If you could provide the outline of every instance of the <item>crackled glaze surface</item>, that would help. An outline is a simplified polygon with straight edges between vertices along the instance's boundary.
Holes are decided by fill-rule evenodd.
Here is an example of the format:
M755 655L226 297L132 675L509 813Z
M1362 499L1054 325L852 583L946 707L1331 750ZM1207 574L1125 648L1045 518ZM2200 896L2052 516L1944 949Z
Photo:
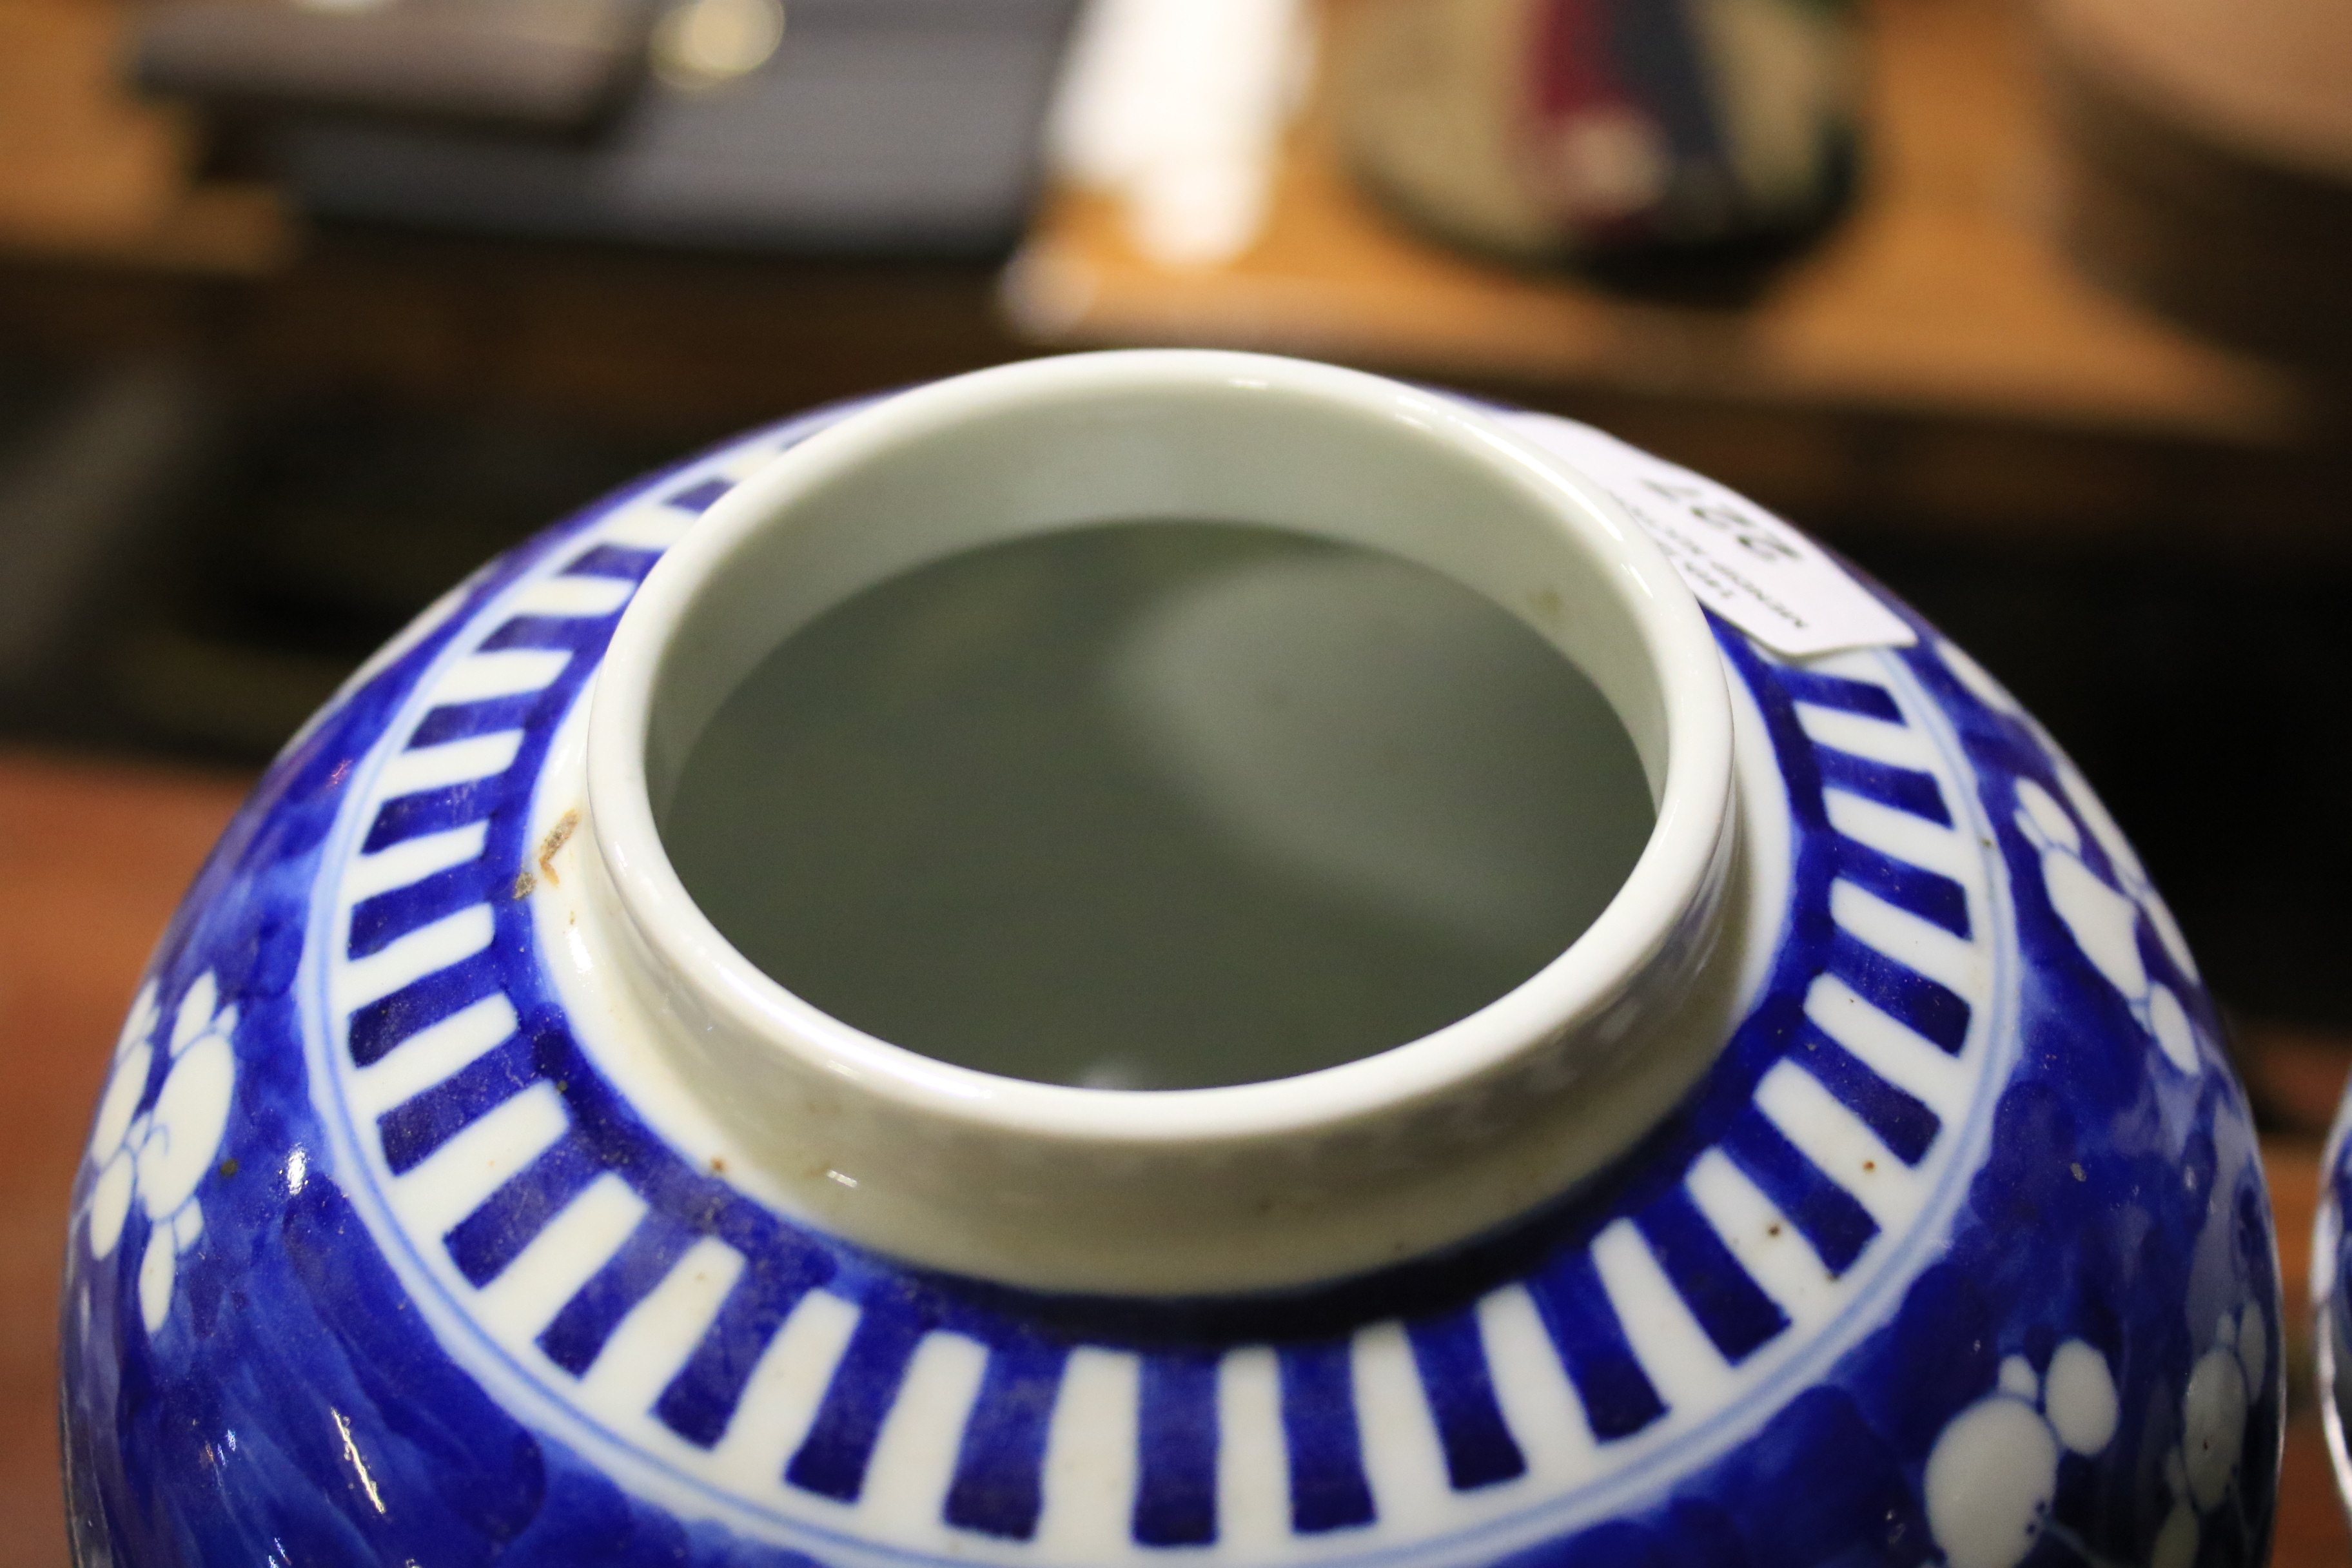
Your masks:
M1777 776L1787 841L1783 909L1744 1022L1695 1093L1604 1179L1471 1247L1338 1284L1244 1299L1119 1300L1035 1293L903 1266L818 1232L677 1138L641 1101L631 1058L567 992L564 927L541 891L575 826L555 777L617 618L651 565L737 478L832 418L827 413L760 433L594 508L486 571L373 668L280 760L202 875L126 1026L79 1189L65 1304L67 1458L79 1549L85 1563L1086 1563L1183 1560L1410 1563L2259 1562L2266 1547L2283 1392L2274 1253L2250 1121L2179 933L2120 834L2049 739L1976 666L1922 626L1918 646L1787 662L1717 625L1751 768Z

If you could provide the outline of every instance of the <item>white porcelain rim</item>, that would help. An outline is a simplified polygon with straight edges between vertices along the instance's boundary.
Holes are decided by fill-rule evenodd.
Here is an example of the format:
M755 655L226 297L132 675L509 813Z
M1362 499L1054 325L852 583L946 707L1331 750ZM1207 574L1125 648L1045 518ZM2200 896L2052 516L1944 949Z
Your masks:
M915 1115L982 1132L1053 1143L1179 1145L1306 1135L1438 1098L1596 1016L1666 948L1710 888L1730 811L1732 724L1719 655L1703 612L1667 561L1597 483L1469 405L1396 382L1311 362L1213 351L1142 350L1064 356L974 373L904 393L845 418L742 481L663 556L624 614L595 680L587 750L591 829L623 902L655 958L709 1011L851 1089ZM650 798L645 753L662 656L709 583L798 495L912 438L1001 408L1005 399L1158 387L1277 389L1322 399L1374 418L1402 421L1510 478L1596 561L1637 628L1664 706L1667 762L1654 830L1633 871L1597 921L1558 957L1509 993L1432 1034L1370 1056L1295 1077L1209 1089L1137 1090L1048 1085L949 1064L863 1032L803 1001L739 953L693 901L664 852Z

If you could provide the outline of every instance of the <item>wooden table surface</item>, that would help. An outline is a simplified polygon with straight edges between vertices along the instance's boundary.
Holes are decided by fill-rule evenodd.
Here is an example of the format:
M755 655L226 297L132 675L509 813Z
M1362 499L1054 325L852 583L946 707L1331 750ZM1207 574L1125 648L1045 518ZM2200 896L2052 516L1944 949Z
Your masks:
M1869 58L1864 175L1853 210L1824 237L1739 303L1673 302L1607 289L1562 271L1515 268L1438 243L1387 213L1349 178L1326 111L1312 92L1276 163L1269 218L1250 249L1215 266L1158 263L1133 241L1120 197L1071 188L1052 196L1005 277L1010 321L1034 345L1059 348L1182 343L1297 353L1485 390L1588 419L1720 479L1859 550L1876 532L2001 549L2178 550L2227 554L2257 532L2280 553L2352 552L2339 500L2352 474L2345 402L2307 379L2216 343L2100 288L2061 252L2059 208L2068 164L2044 95L2030 0L1860 0ZM1343 26L1347 0L1325 0Z
M0 752L0 1234L8 1237L0 1262L0 1568L58 1568L66 1560L55 1429L55 1314L70 1188L115 1037L150 947L249 784L242 778L17 752ZM2316 1568L2352 1562L2352 1538L2329 1481L2325 1447L2309 1401L2308 1340L2300 1311L2316 1182L2317 1145L2309 1137L2274 1140L2266 1151L2290 1300L2290 1364L2305 1369L2294 1381L2275 1561L2279 1568ZM2341 1080L2324 1052L2293 1093L2324 1100Z
M2277 367L2227 351L2103 291L2066 261L2055 243L2059 149L2042 100L2028 0L1863 0L1871 68L1863 193L1847 219L1744 305L1666 304L1480 259L1412 233L1353 187L1313 100L1279 160L1271 217L1256 245L1226 266L1157 266L1129 243L1117 203L1074 191L1049 199L1000 282L985 266L871 266L308 230L266 184L215 176L190 114L135 98L117 79L130 0L0 0L0 342L68 356L177 352L278 383L356 387L447 404L494 395L697 438L855 387L892 384L1039 351L1113 344L1192 343L1265 348L1482 386L1596 418L1818 526L1842 519L2066 538L2195 533L2237 546L2251 528L2346 548L2339 498L2352 468L2342 404Z
M1239 345L1469 374L1822 408L1888 407L1957 417L1986 415L2258 442L2289 437L2309 413L2297 383L2261 363L2211 345L2098 289L2060 255L2051 224L2057 149L2040 101L2028 10L2019 0L1864 0L1870 71L1863 191L1847 220L1749 301L1734 307L1643 302L1560 273L1513 268L1430 240L1385 213L1349 178L1327 117L1312 97L1280 160L1270 218L1255 245L1226 264L1157 264L1130 242L1118 200L1067 192L1047 208L1007 281L1014 319L1045 343L1179 342ZM1342 0L1328 7L1335 26L1347 20Z
M1516 270L1427 240L1384 215L1348 180L1324 116L1311 102L1281 157L1271 218L1255 246L1226 266L1156 266L1128 242L1115 202L1068 192L1046 205L1004 285L1013 323L1041 346L1181 342L1244 344L1444 374L1821 408L1883 407L1947 417L1981 416L2260 443L2294 440L2314 416L2307 387L2273 367L2208 343L2102 291L2065 262L2053 239L2057 149L2039 89L2026 0L1863 0L1870 61L1864 192L1850 218L1748 305L1731 308L1643 303L1557 274ZM198 124L184 110L137 99L118 78L129 8L123 0L0 0L0 259L263 281L299 273L310 247L300 225L266 184L206 176Z

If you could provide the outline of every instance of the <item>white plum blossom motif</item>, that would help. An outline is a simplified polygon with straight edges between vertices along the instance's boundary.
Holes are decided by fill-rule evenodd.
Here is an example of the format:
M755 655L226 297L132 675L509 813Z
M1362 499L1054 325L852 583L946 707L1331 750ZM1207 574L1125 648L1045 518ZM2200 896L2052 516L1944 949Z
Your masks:
M160 1331L169 1314L179 1258L201 1236L205 1219L194 1194L219 1152L235 1084L235 1058L230 1040L238 1017L235 1005L219 1006L216 979L209 971L188 989L173 1016L167 1047L170 1066L151 1108L139 1110L152 1075L160 1012L152 982L141 992L117 1046L114 1067L93 1131L89 1157L99 1171L89 1207L89 1241L93 1258L105 1259L119 1244L134 1196L152 1223L137 1279L142 1316L150 1334Z
M2174 1501L2151 1552L2150 1568L2187 1568L2195 1559L2201 1536L2200 1516L2215 1510L2227 1497L2238 1473L2250 1408L2261 1389L2267 1366L2268 1337L2259 1306L2248 1302L2234 1318L2225 1312L2217 1322L2214 1344L2194 1364L2182 1394L2183 1436L2180 1447L2166 1458L2166 1479Z
M2070 765L2060 763L2059 778L2074 813L2032 779L2018 780L2016 825L2040 853L2043 884L2052 905L2073 935L2079 950L2126 1000L2138 1022L2174 1067L2192 1077L2200 1071L2198 1030L2174 989L2149 974L2139 946L2138 927L2143 915L2182 974L2194 978L2196 972L2179 928L2124 837ZM2094 871L2085 858L2078 816L2099 842L2122 888L2118 889Z
M2048 896L2084 954L2120 992L2168 1061L2189 1075L2200 1071L2196 1028L2173 989L2148 977L2137 943L2137 920L2143 914L2181 975L2194 981L2199 973L2177 922L2116 823L2051 737L1993 678L1956 645L1939 641L1937 654L1952 675L1990 708L2008 715L2030 731L2052 762L2073 816L2045 789L2029 780L2020 780L2017 824L2039 851ZM2121 890L2090 870L2074 818L2079 818L2105 854Z
M2119 1415L2118 1393L2104 1354L2083 1340L2070 1340L2057 1347L2042 1377L2023 1356L2011 1355L2000 1364L1995 1391L1967 1407L1947 1424L1929 1454L1923 1480L1930 1531L1951 1568L2013 1568L2029 1555L2047 1528L2063 1451L2090 1456L2105 1448L2116 1433Z

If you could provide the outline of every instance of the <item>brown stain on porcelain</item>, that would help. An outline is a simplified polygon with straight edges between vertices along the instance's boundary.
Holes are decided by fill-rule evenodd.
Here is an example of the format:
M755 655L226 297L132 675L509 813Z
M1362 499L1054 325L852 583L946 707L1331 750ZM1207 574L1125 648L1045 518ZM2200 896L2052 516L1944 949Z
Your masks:
M520 900L530 896L542 879L548 885L561 887L561 879L552 864L553 858L565 847L578 829L582 817L580 809L575 807L567 810L556 822L542 839L535 856L537 873L527 868L519 873L513 885L512 899Z
M579 826L582 814L578 807L567 810L557 821L541 842L536 858L540 873L551 885L561 886L561 879L551 865L552 858L563 848Z

